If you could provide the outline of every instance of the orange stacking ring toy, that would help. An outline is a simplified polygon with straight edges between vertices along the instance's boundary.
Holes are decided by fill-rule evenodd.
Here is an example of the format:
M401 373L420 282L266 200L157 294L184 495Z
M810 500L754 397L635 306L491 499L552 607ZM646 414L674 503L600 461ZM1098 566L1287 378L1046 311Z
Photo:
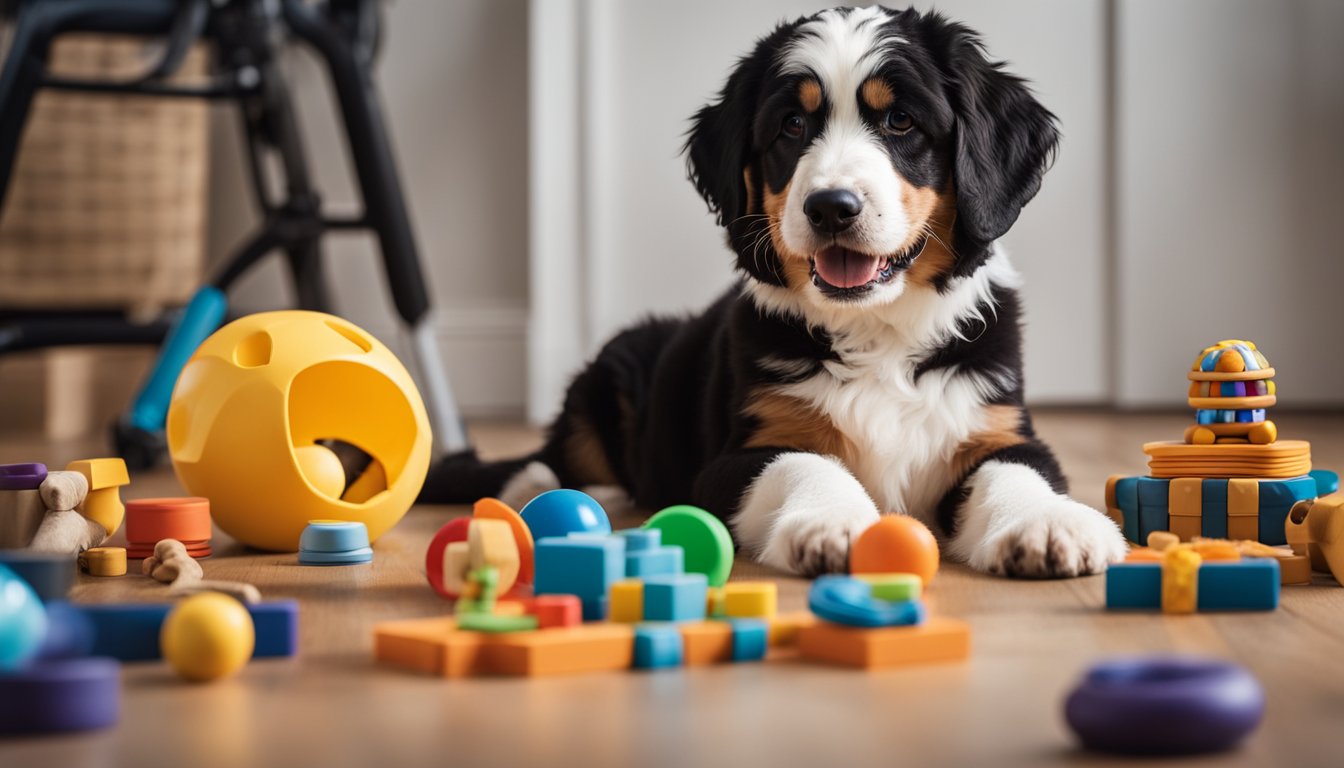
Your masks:
M157 542L166 539L175 539L182 542L192 557L204 557L211 554L210 541L212 533L209 499L200 497L182 497L178 498L157 498L133 500L126 503L126 534L128 542L127 555L133 558L148 558Z

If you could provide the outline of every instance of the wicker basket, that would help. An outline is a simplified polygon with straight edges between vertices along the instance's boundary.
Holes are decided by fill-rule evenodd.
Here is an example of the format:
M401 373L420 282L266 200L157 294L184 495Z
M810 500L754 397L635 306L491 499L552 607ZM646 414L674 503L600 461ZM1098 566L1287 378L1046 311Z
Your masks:
M0 308L45 307L78 308L105 307L151 308L184 301L199 283L204 258L208 155L208 105L197 100L118 95L41 91L33 105L0 221ZM146 70L157 49L136 38L88 35L63 37L52 50L51 69L61 75L95 78L127 78ZM206 51L198 48L187 59L178 80L198 79L206 70Z

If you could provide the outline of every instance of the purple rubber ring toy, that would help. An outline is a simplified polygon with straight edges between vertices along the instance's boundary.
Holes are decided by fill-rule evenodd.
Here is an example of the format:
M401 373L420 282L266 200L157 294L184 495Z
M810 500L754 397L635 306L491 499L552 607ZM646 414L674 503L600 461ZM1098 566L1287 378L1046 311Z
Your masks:
M17 463L0 465L0 490L29 490L38 489L46 478L48 473L46 466L40 463Z
M37 661L15 672L0 675L0 734L35 734L89 730L113 725L118 721L121 707L121 666L113 659L90 657L75 659Z
M1195 754L1229 750L1255 729L1264 715L1264 693L1258 681L1243 667L1221 660L1176 656L1155 656L1107 661L1092 667L1070 694L1065 705L1065 719L1086 748L1102 752L1156 755Z

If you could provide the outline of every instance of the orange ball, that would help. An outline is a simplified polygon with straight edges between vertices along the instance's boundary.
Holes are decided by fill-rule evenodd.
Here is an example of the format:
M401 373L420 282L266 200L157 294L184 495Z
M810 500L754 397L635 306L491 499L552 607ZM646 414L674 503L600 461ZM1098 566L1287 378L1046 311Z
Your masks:
M939 549L934 535L922 522L905 515L887 515L863 532L852 546L850 556L850 573L909 573L917 575L926 587L931 581L939 568Z

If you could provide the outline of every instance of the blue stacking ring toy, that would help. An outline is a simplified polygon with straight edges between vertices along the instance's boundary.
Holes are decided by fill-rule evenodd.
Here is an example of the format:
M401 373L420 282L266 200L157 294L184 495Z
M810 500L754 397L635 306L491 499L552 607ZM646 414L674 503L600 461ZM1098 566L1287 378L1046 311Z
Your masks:
M835 623L861 627L880 627L922 624L927 616L922 601L889 602L873 597L871 585L861 580L841 575L821 576L814 581L809 593L809 609L821 619Z
M310 522L301 534L300 540L299 563L305 565L346 565L370 562L373 557L365 524L358 522L316 520Z
M1254 677L1241 666L1221 660L1174 656L1109 660L1092 667L1067 698L1065 709L1066 720L1086 748L1109 753L1160 755L1195 754L1223 751L1236 745L1260 724L1264 710L1264 692Z

